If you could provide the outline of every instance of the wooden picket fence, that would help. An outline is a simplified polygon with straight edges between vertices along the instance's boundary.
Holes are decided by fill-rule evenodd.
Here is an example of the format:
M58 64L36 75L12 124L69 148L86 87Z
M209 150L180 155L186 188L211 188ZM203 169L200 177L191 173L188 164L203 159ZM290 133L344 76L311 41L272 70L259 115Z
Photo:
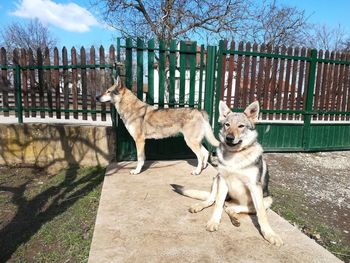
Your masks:
M310 49L295 47L276 47L246 43L232 41L229 46L227 41L222 41L222 52L220 94L220 98L225 100L229 106L235 109L240 109L244 108L253 101L258 100L263 111L262 119L282 121L289 120L303 120L307 102L308 92L312 92L311 103L312 119L322 121L350 120L350 71L350 54L319 50L315 58L316 68L314 74L310 75L311 53ZM311 78L315 85L308 86Z
M115 47L111 45L107 55L102 45L97 51L97 55L95 48L91 47L88 51L83 47L78 51L73 47L68 54L67 48L63 47L61 54L56 47L51 51L47 48L44 50L39 49L34 53L31 49L27 50L23 49L15 49L11 55L11 61L8 60L9 55L3 47L0 51L0 62L1 68L0 77L0 112L2 111L4 116L17 115L18 111L22 109L24 117L37 117L37 113L42 118L48 117L53 118L78 119L87 120L89 114L94 122L99 114L101 121L106 121L106 115L111 113L111 110L106 108L106 104L96 103L96 96L108 87L112 82L112 72L115 60ZM15 87L20 87L20 93ZM22 103L16 103L20 99Z

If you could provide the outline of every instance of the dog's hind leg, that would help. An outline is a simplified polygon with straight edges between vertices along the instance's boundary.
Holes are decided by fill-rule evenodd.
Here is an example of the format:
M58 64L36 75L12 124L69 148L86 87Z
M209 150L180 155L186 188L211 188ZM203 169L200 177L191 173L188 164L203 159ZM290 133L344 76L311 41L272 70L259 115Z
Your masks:
M218 176L217 176L213 178L213 182L211 187L211 191L210 194L207 199L202 202L197 203L193 205L189 208L189 211L192 213L196 213L206 208L211 206L215 201L215 200L217 193L218 188L217 186Z
M202 147L200 143L200 142L195 141L191 141L185 137L185 139L186 143L189 147L195 154L197 158L198 162L196 169L193 171L192 172L193 175L199 175L201 172L202 171L203 159L201 148Z
M230 217L230 214L235 215L233 214L238 214L242 213L247 214L255 214L256 212L256 210L253 204L249 205L230 204L231 205L225 206L225 211ZM270 196L266 196L268 197L264 197L263 200L265 210L269 208L271 206L272 202L272 197Z
M145 139L143 138L139 138L135 140L137 151L137 165L136 169L130 171L130 174L138 174L140 173L145 161L145 155L144 151L145 143Z
M207 167L208 163L209 153L203 145L201 147L201 151L203 159L202 161L203 163L203 169L205 169Z

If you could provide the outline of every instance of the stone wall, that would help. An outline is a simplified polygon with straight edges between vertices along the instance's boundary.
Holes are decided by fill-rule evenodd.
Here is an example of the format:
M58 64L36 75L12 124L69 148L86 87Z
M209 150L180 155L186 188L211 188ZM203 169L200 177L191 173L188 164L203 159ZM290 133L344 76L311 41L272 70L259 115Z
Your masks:
M104 166L108 165L115 157L116 147L114 127L53 124L0 124L0 164L19 165L34 165L40 167L45 168L50 172L54 172L62 168L70 166L93 166L97 165Z

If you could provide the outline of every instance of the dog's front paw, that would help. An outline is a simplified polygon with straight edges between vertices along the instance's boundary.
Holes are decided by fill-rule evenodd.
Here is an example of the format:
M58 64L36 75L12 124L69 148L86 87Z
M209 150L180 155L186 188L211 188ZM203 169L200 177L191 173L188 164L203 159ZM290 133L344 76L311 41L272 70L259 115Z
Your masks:
M194 213L200 212L200 211L204 209L203 205L199 204L195 204L193 205L189 208L189 212Z
M273 245L279 246L283 245L283 241L282 240L278 235L273 232L269 232L271 233L266 233L264 234L264 238L270 243Z
M193 175L199 175L201 172L202 171L197 169L195 170L194 170L190 173Z
M216 231L218 230L219 226L219 222L218 222L212 220L208 221L208 222L206 226L206 230L211 232Z
M136 169L134 169L130 171L130 175L131 174L135 175L140 173L140 171Z

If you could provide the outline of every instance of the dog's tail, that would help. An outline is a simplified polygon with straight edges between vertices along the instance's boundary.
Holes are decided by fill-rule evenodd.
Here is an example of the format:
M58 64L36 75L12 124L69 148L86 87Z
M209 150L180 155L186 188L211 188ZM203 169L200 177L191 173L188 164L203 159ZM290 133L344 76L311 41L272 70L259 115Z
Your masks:
M172 188L173 186L173 191L182 195L185 196L196 199L205 201L209 196L210 194L210 192L197 190L190 189L186 189L186 188L180 185L175 184L171 184Z
M209 119L208 114L204 111L200 112L202 113L204 119L205 127L205 137L209 143L215 147L218 147L220 143L215 137L215 136L211 127L209 123Z

